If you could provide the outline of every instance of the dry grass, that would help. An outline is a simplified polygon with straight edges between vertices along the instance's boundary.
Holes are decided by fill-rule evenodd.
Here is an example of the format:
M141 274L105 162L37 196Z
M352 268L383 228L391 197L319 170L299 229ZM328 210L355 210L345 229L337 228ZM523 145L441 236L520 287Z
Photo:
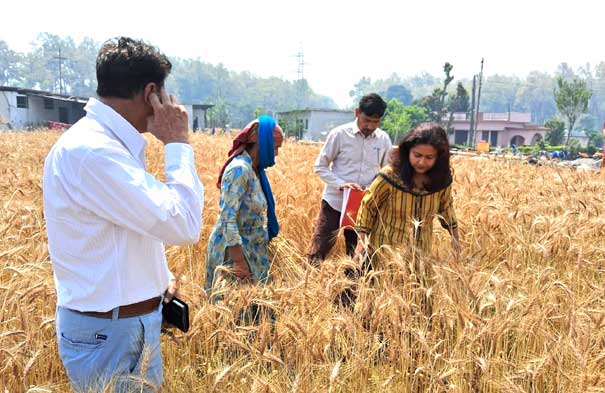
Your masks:
M376 273L378 285L361 284L361 298L353 312L333 307L331 299L343 285L342 260L328 260L318 272L303 262L320 200L321 184L310 168L319 146L290 143L284 146L276 167L270 171L283 233L274 243L273 284L262 290L245 289L228 294L223 305L210 305L202 293L206 242L217 212L216 174L230 142L224 137L193 136L199 172L207 190L202 240L194 246L168 249L169 266L183 278L183 296L191 306L192 330L187 334L164 338L165 392L413 392L605 392L605 252L604 177L597 174L531 167L516 163L455 159L455 202L465 237L461 262L449 256L448 235L438 230L432 280L420 280L409 262L396 255ZM58 134L40 132L32 133L3 133L0 145L0 386L11 392L61 392L70 390L57 353L54 328L55 296L41 204L41 176L43 160ZM252 302L274 309L277 319L274 330L267 322L254 327L237 325L239 310ZM161 178L163 156L160 144L152 140L148 148L149 168ZM429 319L426 304L431 304Z

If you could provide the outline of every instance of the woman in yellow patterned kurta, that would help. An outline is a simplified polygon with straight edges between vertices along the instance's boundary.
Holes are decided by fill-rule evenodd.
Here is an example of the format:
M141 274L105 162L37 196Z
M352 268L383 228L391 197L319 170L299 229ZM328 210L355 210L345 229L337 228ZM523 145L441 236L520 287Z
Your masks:
M404 247L416 254L427 255L431 250L434 218L438 218L443 226L451 233L453 247L458 251L458 236L457 223L452 201L452 179L449 161L449 146L446 133L439 125L432 123L425 123L420 125L403 138L393 164L383 168L367 190L357 216L356 229L361 235L362 242L358 247L358 254L368 247L370 252L379 251L383 246Z

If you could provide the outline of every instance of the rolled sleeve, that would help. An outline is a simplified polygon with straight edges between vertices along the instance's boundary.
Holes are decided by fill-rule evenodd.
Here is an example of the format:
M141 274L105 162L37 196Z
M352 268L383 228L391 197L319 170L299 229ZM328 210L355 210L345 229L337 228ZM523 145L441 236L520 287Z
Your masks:
M321 179L325 184L338 189L345 181L335 174L332 170L331 165L339 153L338 133L337 132L330 133L317 158L314 165L314 171Z

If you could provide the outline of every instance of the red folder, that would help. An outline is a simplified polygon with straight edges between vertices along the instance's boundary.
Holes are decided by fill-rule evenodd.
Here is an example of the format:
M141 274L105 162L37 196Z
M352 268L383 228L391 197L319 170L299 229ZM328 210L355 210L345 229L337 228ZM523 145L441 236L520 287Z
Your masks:
M341 211L340 224L340 228L348 228L353 229L355 225L357 214L361 204L365 191L361 191L348 188L345 188L343 192L343 203Z

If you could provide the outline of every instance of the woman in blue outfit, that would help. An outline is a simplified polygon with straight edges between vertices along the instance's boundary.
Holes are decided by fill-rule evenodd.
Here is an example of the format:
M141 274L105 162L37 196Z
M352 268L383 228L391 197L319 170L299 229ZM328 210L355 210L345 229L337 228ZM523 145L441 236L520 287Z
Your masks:
M217 186L220 190L219 217L210 236L206 260L206 278L205 289L209 294L221 279L238 279L242 282L261 283L267 280L270 265L268 247L269 241L279 233L279 226L275 213L275 205L269 181L264 169L272 166L284 139L283 131L271 116L261 116L246 126L235 138L227 160L222 167ZM229 269L230 273L226 273L227 269L216 269L222 265Z

